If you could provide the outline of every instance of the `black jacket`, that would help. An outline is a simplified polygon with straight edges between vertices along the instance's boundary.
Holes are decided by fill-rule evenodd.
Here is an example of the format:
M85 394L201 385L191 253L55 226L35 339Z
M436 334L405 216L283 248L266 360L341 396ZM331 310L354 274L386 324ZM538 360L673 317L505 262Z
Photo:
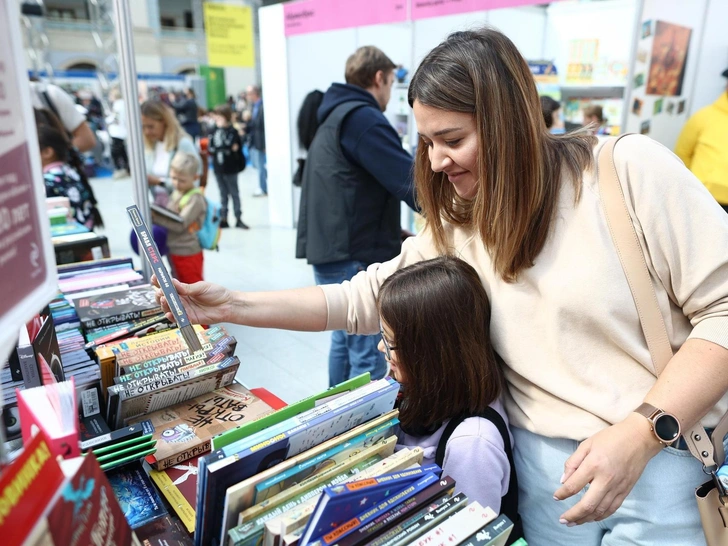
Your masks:
M265 141L265 129L263 105L262 100L256 114L248 123L246 127L246 132L250 138L249 143L251 147L264 152L266 148Z
M327 92L319 112L322 123L309 150L304 171L298 229L296 256L316 265L348 260L356 260L368 264L385 261L395 257L400 252L400 199L405 199L411 206L414 201L412 186L410 182L412 159L403 149L395 131L383 115L373 95L355 86L335 84Z
M236 129L231 126L226 127L217 127L209 141L208 149L213 161L213 168L216 173L227 174L235 174L239 172L241 162L240 157L242 153L241 148L241 139ZM236 151L232 151L233 145L237 145Z

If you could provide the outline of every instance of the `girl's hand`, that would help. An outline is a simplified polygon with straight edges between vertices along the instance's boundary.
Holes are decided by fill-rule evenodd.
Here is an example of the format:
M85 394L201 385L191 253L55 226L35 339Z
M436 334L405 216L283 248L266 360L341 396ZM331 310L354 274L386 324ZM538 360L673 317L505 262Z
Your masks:
M578 449L565 463L565 471L560 483L564 485L554 493L555 500L563 500L580 492L588 484L588 490L582 499L573 507L561 516L560 523L570 526L596 521L600 521L612 515L621 505L641 475L650 459L660 452L663 447L651 431L649 422L642 416L632 412L625 420L598 433L581 443Z
M195 324L213 324L228 321L231 314L233 299L232 292L222 286L203 281L192 284L183 283L173 278L173 283L187 312L191 322ZM156 298L165 312L168 319L175 322L173 315L155 276L152 276L152 283L155 287Z
M152 175L147 175L148 185L153 186L160 185L162 182L160 178Z

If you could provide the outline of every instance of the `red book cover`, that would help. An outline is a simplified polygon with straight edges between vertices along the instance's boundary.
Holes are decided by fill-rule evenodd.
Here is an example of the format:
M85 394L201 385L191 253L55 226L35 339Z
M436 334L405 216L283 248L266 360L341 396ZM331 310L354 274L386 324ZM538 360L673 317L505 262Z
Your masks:
M51 499L64 480L64 474L51 451L50 444L43 432L39 432L26 446L23 452L0 476L0 534L4 546L13 546L22 544L26 537L44 512Z
M84 546L92 544L122 546L136 544L136 539L106 477L94 455L90 453L84 457L79 469L64 487L59 498L51 509L47 517L46 538L50 538L55 546Z

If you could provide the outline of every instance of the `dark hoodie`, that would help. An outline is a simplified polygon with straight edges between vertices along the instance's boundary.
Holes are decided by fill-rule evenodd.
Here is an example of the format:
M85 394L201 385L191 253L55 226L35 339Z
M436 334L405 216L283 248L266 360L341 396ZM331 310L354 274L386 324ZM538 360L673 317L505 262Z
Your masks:
M403 148L398 134L383 114L378 103L372 94L361 88L353 85L334 83L326 92L318 112L318 119L321 124L335 108L344 102L359 101L371 103L371 107L367 106L355 110L341 123L340 142L346 159L365 170L393 195L405 202L411 209L416 210L414 202L414 185L412 179L413 159Z

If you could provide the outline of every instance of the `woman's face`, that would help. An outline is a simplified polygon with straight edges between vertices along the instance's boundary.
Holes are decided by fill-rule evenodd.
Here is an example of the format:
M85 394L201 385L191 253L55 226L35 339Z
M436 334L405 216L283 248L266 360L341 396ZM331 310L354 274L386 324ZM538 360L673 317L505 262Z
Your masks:
M378 350L384 354L386 359L390 366L389 375L402 384L405 379L403 372L397 360L396 344L392 329L382 320L381 323L381 338L378 345ZM389 347L389 357L387 357L387 344Z
M166 126L164 122L147 117L142 115L142 127L144 135L149 141L155 142L164 140Z
M415 100L413 110L422 143L427 146L431 167L434 172L445 174L459 196L466 199L475 198L478 183L477 162L479 144L474 116L466 113L448 111L424 105Z

